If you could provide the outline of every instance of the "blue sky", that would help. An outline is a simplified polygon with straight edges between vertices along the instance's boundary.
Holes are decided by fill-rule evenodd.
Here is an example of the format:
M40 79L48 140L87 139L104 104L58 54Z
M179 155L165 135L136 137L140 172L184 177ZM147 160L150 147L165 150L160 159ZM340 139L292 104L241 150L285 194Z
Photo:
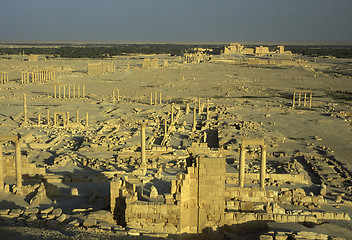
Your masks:
M28 0L0 0L0 41L43 41L124 42L291 42L307 42L324 43L329 42L352 43L352 0L189 0Z

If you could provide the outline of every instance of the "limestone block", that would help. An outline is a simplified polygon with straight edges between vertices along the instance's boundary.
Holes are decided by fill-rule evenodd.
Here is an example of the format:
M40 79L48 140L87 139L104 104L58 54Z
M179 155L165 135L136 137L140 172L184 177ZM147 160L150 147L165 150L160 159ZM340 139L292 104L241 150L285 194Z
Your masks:
M55 217L56 216L52 214L48 214L47 217L47 219L54 219Z
M50 207L45 209L44 209L39 212L42 214L49 214L54 208L55 207Z
M70 221L68 224L72 226L75 226L76 227L80 225L80 224L77 219L73 219L75 220Z
M324 212L322 218L325 219L334 219L335 218L335 214L334 213L326 212L325 214Z
M167 233L172 234L176 234L177 232L177 228L176 226L167 224L167 225L164 226L164 232Z
M275 234L275 240L287 240L288 238L288 236L286 235L281 235L277 234L276 236Z
M240 211L253 211L254 206L253 202L240 202Z
M28 219L31 220L37 220L37 214L36 213L32 213L28 215Z
M317 219L313 216L306 216L305 218L305 222L311 222L316 223L317 221Z
M101 229L106 230L110 230L108 231L112 230L112 229L115 225L110 223L104 222L100 222L96 225Z
M96 226L97 222L96 219L93 219L89 218L87 219L83 222L83 226L86 227L91 227Z
M273 236L269 235L262 235L258 238L261 240L273 240Z
M0 215L8 215L8 214L10 211L10 209L0 209Z
M77 188L72 188L71 191L71 195L74 196L78 196L79 195L78 190Z
M150 194L150 198L156 198L160 195L159 194L155 186L152 185L151 187Z
M12 209L9 213L10 216L13 216L18 217L23 214L24 211L21 209Z
M58 222L62 222L61 223L65 221L67 217L66 214L62 214L56 219Z
M38 213L39 211L39 209L37 208L27 208L24 213L25 215L34 214Z
M53 210L52 213L55 217L59 217L62 213L62 209L61 208L57 208Z

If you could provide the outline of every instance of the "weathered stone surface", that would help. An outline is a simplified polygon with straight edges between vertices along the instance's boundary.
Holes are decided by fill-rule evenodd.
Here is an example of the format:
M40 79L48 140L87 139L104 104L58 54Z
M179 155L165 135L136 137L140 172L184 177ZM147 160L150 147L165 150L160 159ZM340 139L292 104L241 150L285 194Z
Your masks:
M83 223L83 226L86 227L91 227L96 226L97 222L97 220L95 219L90 218L86 219Z
M39 212L42 214L48 214L55 208L53 207L48 207L50 208L43 209Z
M66 214L62 214L56 219L58 222L62 222L61 223L65 221L67 217Z

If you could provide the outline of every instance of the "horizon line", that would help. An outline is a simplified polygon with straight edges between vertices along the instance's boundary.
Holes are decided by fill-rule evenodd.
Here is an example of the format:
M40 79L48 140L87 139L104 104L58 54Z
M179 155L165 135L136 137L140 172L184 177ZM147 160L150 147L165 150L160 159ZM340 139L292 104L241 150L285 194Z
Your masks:
M224 42L220 42L208 41L210 42L202 41L172 41L174 42L168 41L133 41L129 42L125 41L78 41L80 40L68 41L64 40L62 41L57 41L0 41L0 44L9 45L13 44L14 45L22 45L29 44L27 45L36 44L42 44L44 45L49 44L53 45L56 44L60 45L65 44L74 45L74 44L78 45L95 44L102 44L106 45L111 44L158 44L162 45L169 44L197 45L230 45L230 43L239 43L243 45L320 45L325 46L334 45L338 45L342 46L347 45L352 45L352 42L329 42L307 41L298 41L294 42L284 41L271 41L273 42L265 41L238 41Z

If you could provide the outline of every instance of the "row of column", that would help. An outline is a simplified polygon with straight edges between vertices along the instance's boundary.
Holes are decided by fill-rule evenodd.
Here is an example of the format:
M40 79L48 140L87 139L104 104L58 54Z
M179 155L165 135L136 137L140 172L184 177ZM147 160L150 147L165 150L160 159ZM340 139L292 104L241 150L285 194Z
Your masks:
M54 126L58 126L58 122L59 116L62 116L63 120L63 126L67 126L69 122L69 112L64 113L62 112L54 112ZM27 106L26 94L24 94L23 99L23 109L24 121L24 125L28 125ZM50 126L50 112L48 108L47 111L47 117L46 115L47 121L46 119L47 126ZM79 123L79 111L77 108L76 113L76 122ZM41 124L41 116L42 115L38 114L38 118L37 122L39 127ZM85 126L88 127L88 113L87 111L85 115L86 117L86 121Z
M154 91L153 93L153 90L150 94L150 105L153 105L162 104L162 95L161 91Z
M0 84L7 84L9 82L8 79L8 73L6 72L0 72Z
M296 97L298 94L298 106L302 105L301 104L301 95L304 94L303 101L303 106L306 106L308 104L307 101L307 94L309 94L309 108L311 108L312 102L312 91L294 91L293 95L292 104L292 108L295 108Z
M76 98L81 98L79 97L85 98L85 86L83 83L82 87L78 85L59 85L55 84L54 87L54 98L61 98L65 99Z
M61 116L63 124L63 127L66 127L70 122L70 117L69 112L54 112L54 126L59 126L60 116ZM85 126L87 127L89 126L88 113L87 111L85 114ZM79 112L78 108L76 111L76 122L77 124L80 123ZM48 117L47 121L49 124L49 114ZM39 121L38 119L38 123L39 125Z
M37 70L32 72L22 71L21 74L21 83L24 84L29 84L30 82L35 83L42 83L55 80L56 76L55 75L55 71L51 70L47 70L45 69L43 70Z

